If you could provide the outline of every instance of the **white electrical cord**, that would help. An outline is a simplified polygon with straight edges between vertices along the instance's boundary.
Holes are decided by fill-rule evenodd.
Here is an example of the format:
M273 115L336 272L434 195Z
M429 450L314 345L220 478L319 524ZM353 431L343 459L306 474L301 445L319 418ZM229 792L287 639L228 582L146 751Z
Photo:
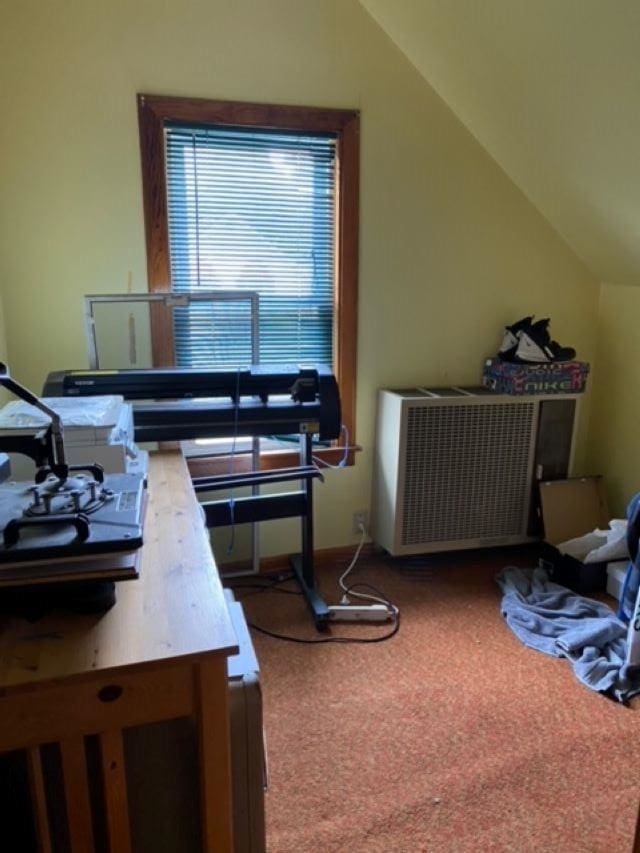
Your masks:
M361 538L354 555L349 565L339 579L339 585L343 592L343 595L340 603L347 606L350 602L350 596L376 603L383 604L396 619L399 612L398 608L387 600L381 597L369 594L354 591L345 585L345 580L354 568L358 560L366 539L367 533L363 524L359 524L359 528L361 533Z
M360 524L361 538L354 555L349 565L339 579L339 585L344 594L341 603L344 604L348 604L348 589L344 582L345 579L353 569L355 566L365 543L366 533L364 525Z
M345 424L341 424L341 439L344 435L344 449L343 456L337 464L332 464L317 456L312 456L312 460L316 468L320 470L321 467L335 469L344 468L348 460L350 445L350 438L348 429Z

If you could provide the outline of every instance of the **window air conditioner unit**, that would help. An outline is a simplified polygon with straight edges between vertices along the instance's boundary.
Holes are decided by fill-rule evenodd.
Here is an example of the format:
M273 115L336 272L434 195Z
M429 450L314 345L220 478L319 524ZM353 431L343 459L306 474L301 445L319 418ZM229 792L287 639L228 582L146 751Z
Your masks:
M523 543L541 536L536 482L567 477L571 466L578 401L577 395L515 396L497 394L481 387L386 389L379 392L372 515L372 539L394 556Z

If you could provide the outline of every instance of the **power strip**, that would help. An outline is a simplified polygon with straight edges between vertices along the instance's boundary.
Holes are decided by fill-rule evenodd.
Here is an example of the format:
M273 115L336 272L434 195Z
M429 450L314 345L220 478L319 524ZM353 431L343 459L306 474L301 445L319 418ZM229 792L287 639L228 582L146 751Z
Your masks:
M392 613L389 608L382 604L373 604L369 605L332 605L328 607L329 613L329 621L355 622L356 621L373 621L378 622L390 620L392 617Z

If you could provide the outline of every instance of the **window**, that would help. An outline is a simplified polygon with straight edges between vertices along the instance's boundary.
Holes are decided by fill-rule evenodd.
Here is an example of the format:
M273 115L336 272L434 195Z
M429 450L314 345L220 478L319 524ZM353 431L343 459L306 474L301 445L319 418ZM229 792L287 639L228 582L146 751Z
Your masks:
M319 362L332 364L340 386L344 421L353 445L354 434L358 228L358 113L353 111L271 106L142 95L138 96L149 285L150 290L246 290L260 293L260 361L264 363ZM153 346L155 365L228 366L234 350L217 353L205 336L196 310L185 311L173 328L160 321L155 324ZM322 451L328 461L336 461L344 451L338 448ZM290 459L271 458L262 460L263 465L290 464Z

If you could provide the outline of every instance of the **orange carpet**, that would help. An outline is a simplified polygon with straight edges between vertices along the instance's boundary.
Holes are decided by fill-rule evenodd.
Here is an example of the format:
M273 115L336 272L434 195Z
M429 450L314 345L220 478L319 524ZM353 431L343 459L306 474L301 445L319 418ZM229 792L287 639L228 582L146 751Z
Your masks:
M402 611L401 631L387 643L368 645L296 645L253 634L262 669L270 784L267 796L268 853L388 853L489 851L591 853L631 850L640 790L640 710L630 710L587 690L574 678L570 665L523 647L505 625L499 613L500 595L492 575L505 564L527 565L527 561L493 554L452 556L429 561L429 569L400 570L384 558L368 558L353 576L376 584ZM302 598L271 593L245 598L247 618L274 631L317 638ZM337 604L337 579L344 565L318 570L326 600ZM372 636L383 629L358 626L335 626L333 635Z

